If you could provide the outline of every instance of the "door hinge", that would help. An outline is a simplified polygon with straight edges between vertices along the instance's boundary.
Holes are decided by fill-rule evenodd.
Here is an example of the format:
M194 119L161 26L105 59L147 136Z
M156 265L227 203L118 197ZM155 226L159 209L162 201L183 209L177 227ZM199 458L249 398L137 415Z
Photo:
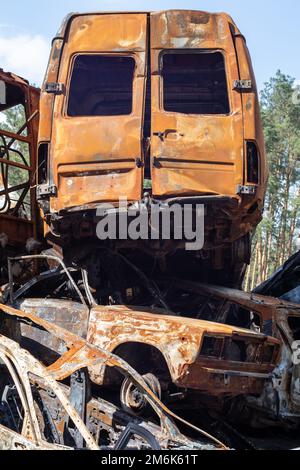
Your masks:
M47 82L45 86L45 92L51 94L59 95L64 93L64 84L56 82Z
M153 167L159 169L157 168L161 168L161 166L160 159L157 157L153 157Z
M234 80L233 85L233 89L239 91L247 91L252 90L253 85L252 84L252 80Z
M50 185L45 184L37 186L37 199L39 200L44 199L50 197L57 197L57 187L54 185Z
M144 166L144 164L141 158L137 158L136 160L136 164L137 168L143 168Z
M240 185L237 188L237 194L243 195L247 195L254 196L256 195L257 187L255 186L248 185L244 186Z

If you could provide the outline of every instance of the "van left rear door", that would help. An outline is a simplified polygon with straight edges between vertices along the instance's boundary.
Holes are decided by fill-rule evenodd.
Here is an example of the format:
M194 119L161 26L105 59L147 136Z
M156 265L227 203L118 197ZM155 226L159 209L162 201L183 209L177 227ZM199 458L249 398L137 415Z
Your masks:
M58 81L65 88L66 93L56 96L55 103L50 155L50 166L51 183L58 189L56 198L51 198L51 210L55 212L74 207L91 207L102 201L113 202L118 201L120 196L125 197L130 201L141 199L143 182L142 129L143 125L147 29L147 14L99 14L75 16L71 21L68 36L65 42Z

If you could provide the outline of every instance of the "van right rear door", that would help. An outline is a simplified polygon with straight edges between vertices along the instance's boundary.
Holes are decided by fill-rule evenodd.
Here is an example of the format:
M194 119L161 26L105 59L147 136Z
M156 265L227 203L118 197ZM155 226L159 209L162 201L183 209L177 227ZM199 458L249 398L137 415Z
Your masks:
M227 15L213 15L196 11L168 11L151 14L151 47L152 113L151 160L153 196L157 197L207 195L225 195L237 197L237 186L243 184L243 121L241 96L239 92L233 90L233 82L239 78L238 66Z

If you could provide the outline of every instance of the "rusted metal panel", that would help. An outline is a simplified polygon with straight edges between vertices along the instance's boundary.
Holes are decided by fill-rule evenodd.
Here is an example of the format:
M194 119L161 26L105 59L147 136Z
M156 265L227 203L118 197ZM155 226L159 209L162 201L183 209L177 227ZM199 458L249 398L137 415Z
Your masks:
M51 142L49 176L49 183L58 186L58 197L51 198L51 211L56 212L64 208L78 207L103 201L117 201L120 192L130 200L140 200L144 170L135 167L134 161L139 158L142 163L144 155L142 147L145 94L145 75L147 64L147 46L151 44L151 80L152 90L151 107L152 119L151 140L153 196L178 196L212 194L229 196L240 201L237 188L245 185L244 144L244 131L253 127L255 120L255 132L248 131L245 136L258 141L261 151L261 178L259 202L265 189L265 167L260 119L257 111L247 120L248 103L238 90L233 90L233 82L240 79L240 70L251 68L248 55L241 53L238 60L233 40L231 27L238 31L231 18L224 14L210 14L205 12L172 10L158 13L73 14L68 18L54 43L42 95L41 111L43 118L41 123L39 142ZM219 51L224 55L226 64L226 77L231 110L229 115L190 115L162 111L162 78L160 73L161 53L165 51ZM66 104L68 97L74 56L82 53L91 54L130 55L137 60L134 84L133 113L128 117L121 116L94 118L79 117L75 119L66 117ZM65 91L55 98L44 92L46 83L54 81L64 85ZM147 17L150 22L150 39L147 32ZM251 197L246 203L253 205L256 201ZM251 97L256 100L258 95L254 89ZM245 106L246 119L242 119ZM159 136L165 133L164 142Z
M38 138L39 144L44 143L50 142L51 138L52 125L53 113L53 109L55 97L53 94L49 94L42 88L41 92L40 107L40 115L43 117L40 121ZM50 56L48 65L45 76L45 82L57 82L58 79L59 67L61 57L63 41L62 39L55 39L53 42Z
M153 109L152 118L152 159L157 158L160 165L152 168L153 182L153 195L158 196L174 195L217 194L237 197L237 186L243 182L243 165L241 157L243 150L243 123L241 95L232 89L233 81L238 78L238 68L227 15L215 15L202 12L176 10L151 14L152 84ZM160 69L161 55L165 50L210 51L221 51L226 61L226 71L231 108L230 115L189 115L164 111L162 102L163 94L163 80ZM167 135L163 141L154 135L159 132L164 132L167 128L175 131Z
M112 15L94 16L87 15L74 18L70 25L68 40L64 45L58 78L58 82L65 85L67 93L55 97L50 155L50 170L51 184L58 186L58 198L52 200L52 210L56 212L63 209L106 200L118 200L120 195L127 196L129 200L141 199L142 169L137 167L136 161L142 155L141 137L146 58L146 31L147 19L146 15ZM67 106L69 86L75 56L81 54L101 54L105 56L115 57L119 54L133 58L136 62L133 86L133 109L131 114L126 116L82 117L67 117ZM46 110L45 120L49 122L51 103L44 93L42 105ZM49 129L41 131L40 138L49 135ZM54 47L59 43L55 42Z
M228 285L239 287L244 271L244 265L249 262L251 233L261 219L267 174L255 80L246 46L240 47L239 31L229 15L185 10L173 10L155 13L137 12L116 13L104 12L69 15L54 40L41 97L41 121L39 131L39 154L45 153L45 180L38 181L38 199L44 215L44 233L47 239L60 246L71 246L74 239L90 238L96 241L96 228L98 220L94 213L101 202L111 202L118 207L120 196L127 198L129 204L147 198L147 202L159 203L202 204L206 206L205 225L205 249L210 250L214 270L225 271L228 255L232 261L232 278ZM221 80L228 92L229 109L213 114L193 114L185 112L164 111L164 78L161 65L165 52L220 55L224 61L224 79ZM136 62L132 87L133 93L132 113L126 115L106 116L102 115L74 116L68 112L73 76L77 61L82 56L89 57L132 58ZM247 139L259 152L259 182L249 182L247 172ZM203 87L201 73L195 89L208 100L203 90L215 90L216 83L221 82L212 75ZM163 253L178 253L185 241L169 241L164 244ZM148 240L139 244L141 250L157 255L161 246ZM90 92L97 97L92 100L98 107L106 95L97 91L98 84L93 84L90 77ZM253 88L247 91L235 88L234 81L251 80ZM80 78L102 75L93 73L89 67L82 67ZM82 108L91 98L84 95L78 108ZM127 249L132 241L118 241ZM236 242L241 244L239 249L228 245ZM112 93L107 100L114 103ZM181 97L180 89L176 96Z
M82 338L86 338L88 329L89 309L83 305L68 301L53 301L45 299L42 302L38 299L31 299L21 303L20 307L23 311L34 313L38 317L62 327ZM41 357L49 363L56 357L57 353L62 354L66 352L64 342L58 339L54 336L45 331L38 330L33 326L23 324L19 327L23 342L27 340L34 340L37 344L37 351L39 345L43 345L40 353Z
M267 337L256 332L222 324L167 315L160 311L116 306L114 307L96 307L91 310L87 330L87 338L89 343L112 352L118 351L119 347L134 343L149 346L160 352L166 362L171 379L179 387L193 389L218 396L229 395L240 395L242 387L243 394L261 392L265 381L275 366L277 361L280 343L277 339ZM48 319L82 336L86 334L86 327L87 309L74 303L55 300L47 300L35 299L23 301L20 306L23 311L38 317L42 320ZM248 344L257 345L262 354L269 347L273 347L278 352L264 362L260 360L246 360L242 361L217 358L213 359L200 354L206 336L228 341L228 347L231 341L245 342L246 348ZM61 342L42 332L34 330L31 326L22 325L21 330L23 337L33 340L38 344L43 344L42 352L35 351L38 356L42 355L48 363L55 358L54 352L62 354L64 350ZM105 375L106 368L104 364L90 367L90 376L95 383L100 384L106 382ZM136 363L137 358L129 357L129 362ZM74 323L68 328L71 317ZM85 320L81 323L83 314Z
M268 364L243 364L232 361L223 361L218 360L209 362L208 358L198 358L205 335L210 335L221 338L237 336L241 340L258 341L266 345L273 345L279 349L279 341L273 338L268 338L250 331L216 323L164 315L160 312L150 311L117 307L97 307L91 310L88 338L89 342L114 352L120 345L128 343L140 343L152 346L161 352L168 366L173 382L180 387L191 388L219 395L228 394L239 395L243 389L243 393L255 393L258 389L262 391L264 381L275 366L276 360ZM104 376L104 369L91 369L91 375L96 383L102 383ZM226 381L225 376L231 374L235 375L235 379ZM223 386L219 384L223 380Z
M233 40L235 45L238 62L240 79L245 80L251 80L253 88L246 93L242 93L244 139L251 142L257 142L259 150L259 184L257 188L257 198L262 202L264 198L264 189L267 184L268 176L268 166L265 148L263 129L261 121L259 98L256 81L251 59L245 38L241 34L235 25L232 22L232 28ZM245 179L245 183L249 184L247 172L247 162L244 156ZM246 148L244 153L246 157Z
M0 225L0 233L5 234L8 240L7 245L11 246L18 245L25 245L28 238L36 237L37 233L37 222L38 214L34 188L35 184L36 153L39 119L39 101L40 91L36 88L30 86L28 82L21 78L11 73L7 73L0 69L0 79L9 90L9 98L11 103L1 105L1 110L5 110L18 104L22 101L24 108L24 126L14 132L0 127L0 159L2 171L0 189L1 204ZM13 183L12 173L14 170L23 172L21 177L19 177L19 183ZM27 213L22 209L25 199L27 204L30 200L30 208ZM23 151L20 144L28 145L28 150ZM25 174L27 174L27 180L25 183Z
M223 444L212 436L178 417L164 406L146 384L142 377L124 361L111 353L91 345L81 338L32 314L1 305L1 312L12 320L24 320L29 321L38 328L41 328L65 343L66 352L53 364L46 367L27 351L21 348L19 344L5 336L0 335L0 352L1 360L9 362L15 367L11 368L13 376L17 372L22 381L20 391L25 412L28 414L30 434L27 430L26 438L35 445L43 447L44 442L35 409L32 391L32 385L35 381L47 390L51 391L51 397L58 399L64 411L72 421L86 443L87 449L98 450L99 446L68 398L66 387L58 383L77 371L103 363L110 367L116 367L132 380L143 393L155 411L161 422L161 428L155 428L166 449L174 443L192 448L207 448L207 446L183 436L173 422L171 418L175 419L205 436L220 448L226 448ZM6 434L4 441L13 446L12 439ZM95 401L90 404L94 405L93 410L95 412L99 406L99 402ZM111 419L108 415L103 424L109 425Z
M206 294L232 302L251 311L255 312L260 315L260 316L263 321L272 320L278 311L284 309L292 314L294 313L298 314L300 310L300 307L296 304L279 299L253 293L248 293L243 291L217 286L210 285L188 281L180 280L170 278L164 281L170 283L179 288L189 292Z
M34 226L32 221L24 220L17 217L12 216L5 214L0 214L0 232L7 235L8 243L10 245L25 245L28 239L34 236Z

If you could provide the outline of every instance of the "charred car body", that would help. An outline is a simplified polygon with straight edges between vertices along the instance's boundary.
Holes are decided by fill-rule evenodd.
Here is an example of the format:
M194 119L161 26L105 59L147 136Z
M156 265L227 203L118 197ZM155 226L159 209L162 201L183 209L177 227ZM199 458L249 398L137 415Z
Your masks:
M175 415L164 406L149 388L140 375L122 360L106 351L95 347L71 333L25 312L1 305L0 366L0 449L5 450L62 450L87 448L91 450L108 449L178 449L222 449L226 448L221 442ZM103 362L109 367L115 367L136 384L141 393L153 408L160 422L160 426L128 415L102 399L90 389L87 368ZM22 323L38 330L60 345L60 353L51 364L47 363L47 358L36 360L42 353L43 343L25 343L20 330ZM184 436L178 429L173 420L174 418L198 434L199 441Z
M294 427L298 427L300 420L300 367L299 363L300 351L300 299L299 295L300 275L300 251L289 259L277 272L261 285L256 288L254 292L266 296L277 297L280 307L275 316L264 324L264 331L268 333L275 330L277 337L282 341L282 351L280 361L273 374L273 387L267 386L262 397L257 401L252 402L255 408L262 408L268 413L269 418L278 423L284 422L287 426Z
M223 306L219 313L226 312L226 322L232 323L245 318L261 331L274 337L280 342L281 346L276 366L265 383L263 392L260 396L256 396L248 394L234 402L229 411L228 416L233 422L244 421L255 428L274 427L282 427L298 429L300 424L299 377L299 339L300 307L296 304L299 282L299 253L294 256L276 273L270 279L260 286L251 294L226 288L199 285L189 282L184 283L174 281L174 287L195 294L207 295L207 304L212 303L211 309L217 314L216 302L219 300ZM233 303L237 308L228 308ZM274 298L277 291L279 298ZM217 319L223 318L218 315ZM272 294L271 296L261 294Z
M255 302L249 301L249 308L240 315L238 311L240 291L236 291L236 298L232 301L210 304L211 293L207 292L208 286L195 284L202 295L196 294L196 299L187 299L188 286L183 281L167 280L169 284L171 299L173 290L181 291L185 302L196 303L197 307L192 313L186 306L181 312L164 309L117 305L101 306L89 303L89 285L79 279L77 271L68 271L64 265L64 270L58 269L43 273L22 286L14 292L14 286L12 282L9 291L11 303L22 310L48 320L82 337L87 338L89 342L119 355L144 376L152 390L165 400L178 401L186 398L196 406L208 397L222 408L225 401L231 401L240 396L252 395L260 396L277 363L280 351L280 342L259 332L264 312L259 309ZM103 367L88 370L93 383L119 388L121 401L125 409L130 409L135 412L142 412L144 403L134 403L135 390L130 382L124 381L117 375L110 373ZM36 331L26 327L21 332L28 340L41 342L47 346L49 352L57 351L57 345L47 342L45 338L40 338ZM73 293L69 300L62 300L66 286L70 280L79 291ZM39 296L45 288L49 299L43 299ZM70 295L72 291L71 285L68 289ZM252 315L256 309L257 317ZM236 316L231 314L232 309ZM76 295L78 302L74 301Z

